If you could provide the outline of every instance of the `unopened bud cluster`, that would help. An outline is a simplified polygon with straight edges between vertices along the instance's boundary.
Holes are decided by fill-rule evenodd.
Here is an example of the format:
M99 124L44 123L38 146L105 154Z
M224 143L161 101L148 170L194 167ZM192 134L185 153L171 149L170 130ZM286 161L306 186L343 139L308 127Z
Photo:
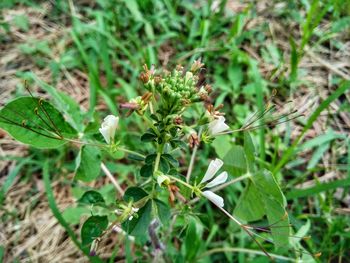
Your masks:
M199 79L198 75L199 69L203 64L197 61L192 66L190 71L184 71L182 66L177 66L172 72L164 71L156 75L154 70L149 70L145 65L144 69L145 71L141 73L140 78L144 84L146 89L154 94L158 93L160 97L161 110L166 114L175 114L185 107L193 103L207 100L208 96L208 93L204 87L198 89L197 84Z

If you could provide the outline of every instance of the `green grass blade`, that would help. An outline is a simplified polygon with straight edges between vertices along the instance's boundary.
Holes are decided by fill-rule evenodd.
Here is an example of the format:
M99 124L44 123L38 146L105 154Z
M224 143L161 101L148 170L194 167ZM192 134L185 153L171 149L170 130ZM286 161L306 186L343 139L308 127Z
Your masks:
M52 211L53 214L60 224L62 225L73 242L87 257L89 257L90 261L98 263L102 262L101 259L96 256L93 257L89 256L89 250L83 247L81 243L76 236L74 232L70 227L69 225L64 219L56 204L53 192L51 186L51 184L49 172L49 163L46 161L44 164L43 171L44 187L45 185L46 195L48 200L49 206Z
M8 174L5 181L0 190L0 204L2 204L2 203L5 199L6 194L14 182L15 179L18 174L23 166L28 163L31 162L31 157L27 157L18 163L14 169Z
M289 192L286 196L288 200L296 198L299 198L306 197L318 194L318 193L342 187L342 188L349 187L350 185L350 178L345 178L347 179L338 180L328 183L319 183L318 185L305 189L295 189Z
M296 148L299 143L303 138L305 134L312 126L323 110L324 110L335 100L350 88L350 81L346 81L335 91L325 100L319 105L319 106L313 113L308 120L301 133L295 140L291 146L288 149L282 156L280 161L276 164L276 166L273 171L273 174L276 175L280 170L288 161L294 154L296 150Z

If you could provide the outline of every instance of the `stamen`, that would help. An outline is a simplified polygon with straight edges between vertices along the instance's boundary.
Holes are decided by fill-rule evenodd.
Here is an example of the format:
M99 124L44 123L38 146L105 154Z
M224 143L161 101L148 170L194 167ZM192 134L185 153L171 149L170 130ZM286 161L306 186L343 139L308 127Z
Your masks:
M64 138L55 124L47 112L44 106L43 105L44 100L43 98L39 98L38 103L39 108L43 111L45 116L47 117L49 121L53 126L53 128L48 124L47 123L40 115L38 109L36 115L44 122L47 127L62 139ZM35 98L30 90L27 85L27 83L25 80L25 87L28 92L33 99L35 100L38 98Z

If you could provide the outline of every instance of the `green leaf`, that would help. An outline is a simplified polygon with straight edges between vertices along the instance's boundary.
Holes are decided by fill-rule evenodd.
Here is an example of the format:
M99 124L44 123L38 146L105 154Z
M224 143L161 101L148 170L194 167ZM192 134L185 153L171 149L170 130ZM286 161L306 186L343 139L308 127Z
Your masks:
M268 220L269 224L272 225L271 228L272 235L274 242L277 247L283 247L288 245L289 241L290 229L288 216L286 216L286 210L285 210L283 205L275 199L269 198L271 197L265 197L264 200L266 213Z
M88 182L92 181L98 177L100 173L101 157L101 153L99 148L95 146L85 145L81 148L81 149L78 156L76 160L77 165L76 174L75 178L83 181Z
M7 174L6 179L7 180L4 180L1 187L0 188L0 205L3 203L6 197L6 195L8 191L15 181L17 175L19 175L21 170L23 166L31 161L31 158L29 157L24 159L23 159Z
M289 244L289 236L290 232L289 221L285 208L285 198L280 188L272 174L272 173L266 170L263 170L252 178L258 190L260 197L264 204L266 214L268 219L269 225L274 225L271 228L273 239L276 246L281 247L285 246Z
M42 80L35 74L32 72L27 72L23 74L23 78L24 78L30 81L34 81L38 86L47 92L51 96L53 100L53 104L61 110L63 114L67 117L67 120L77 131L82 132L83 130L83 124L84 116L81 111L79 103L75 100L66 94L57 90L56 88L48 84Z
M149 195L148 194L148 193L143 190L142 188L136 187L129 187L125 192L123 198L126 202L130 202L131 201L136 202Z
M72 138L76 136L76 132L64 119L61 113L49 103L38 99L39 98L25 97L20 97L6 104L0 111L0 128L3 128L17 140L23 143L39 148L56 148L66 143L57 133L61 134L65 138Z
M308 161L307 169L311 169L315 167L319 162L322 157L323 157L325 152L329 149L330 145L329 141L328 143L321 144L314 152L309 162Z
M231 147L230 138L231 137L227 135L223 135L221 136L217 136L214 140L211 145L214 147L216 153L220 159L224 159L224 158L229 151Z
M256 187L252 182L249 182L246 188L240 198L235 209L234 213L237 217L241 219L249 222L251 221L255 221L261 219L265 214L264 204Z
M349 177L345 179L339 179L331 182L325 183L320 183L312 187L307 188L303 189L293 189L289 192L287 194L287 198L288 200L296 198L300 198L304 197L313 196L321 192L326 191L332 190L338 188L345 188L350 186L350 179Z
M89 208L85 207L68 207L62 212L62 216L64 219L66 221L73 225L79 224L80 220L83 215L91 215L91 212Z
M29 20L27 16L23 15L18 15L16 16L15 16L13 20L15 25L20 29L23 31L27 32L29 29Z
M248 165L250 171L253 171L255 159L255 148L251 137L249 132L244 132L244 150L246 157L246 158Z
M268 197L272 199L276 199L279 203L283 204L285 203L285 199L283 194L277 182L273 176L272 173L266 170L263 170L252 177L253 180L260 194L264 196L264 197Z
M152 211L152 201L149 200L137 213L138 216L134 216L132 220L131 221L127 220L122 224L125 231L132 235L144 235L146 232L151 221L152 217L151 213Z
M141 167L140 174L143 177L148 177L152 176L153 172L153 165L151 165L145 164L145 165Z
M90 216L85 222L82 227L81 232L82 243L84 247L85 246L89 245L92 241L99 237L107 227L108 225L108 220L107 216Z
M0 248L0 262L5 262L3 261L5 252L5 247L1 245Z
M267 216L268 222L271 227L272 235L275 245L279 247L286 246L289 244L289 231L290 233L289 220L285 208L285 198L280 188L271 172L264 170L251 177L252 181L248 185L239 201L235 210L235 215L244 220L249 221L255 221L260 219L265 215Z
M247 172L247 163L243 147L235 145L229 150L223 159L226 168L229 173L234 176L239 176Z
M98 192L90 190L90 191L85 192L82 197L78 200L79 203L84 204L90 205L93 204L105 203L105 201L101 194Z
M167 174L169 172L170 168L170 166L168 160L162 156L161 156L159 164L159 170L163 172L165 174Z
M147 155L145 159L145 163L149 165L153 164L156 159L157 155L158 154L150 154L148 155Z
M149 132L146 133L141 136L141 141L144 142L151 142L156 140L157 136L155 134L151 133L147 133Z
M170 207L168 205L161 201L157 199L155 199L154 202L156 206L157 210L157 213L160 220L163 224L164 225L169 225L169 221L171 214Z
M201 232L199 228L197 230L197 223L195 219L196 218L191 217L186 231L185 244L186 255L186 259L190 262L194 262L193 261L197 254L199 248L202 241Z
M178 167L179 165L179 163L172 155L168 154L163 154L162 157L166 159L169 163L171 165L174 167Z
M130 153L132 154L128 154L127 156L127 160L128 159L136 161L144 161L144 158L138 155L134 154Z

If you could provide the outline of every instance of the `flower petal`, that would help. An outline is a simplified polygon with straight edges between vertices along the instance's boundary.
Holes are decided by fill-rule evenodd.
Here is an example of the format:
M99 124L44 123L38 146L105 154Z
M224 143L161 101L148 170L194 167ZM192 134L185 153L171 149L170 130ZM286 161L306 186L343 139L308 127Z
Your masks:
M162 174L157 177L157 182L160 187L162 187L162 185L163 183L167 185L168 184L170 183L170 178L167 176Z
M204 196L213 203L217 206L219 207L223 207L224 205L224 201L222 197L218 195L211 191L204 191L202 192L203 196Z
M100 128L99 130L102 135L107 143L109 144L110 142L110 138L111 138L110 134L110 130L109 127L102 127L104 128Z
M110 143L111 139L113 139L115 135L116 130L118 126L119 119L120 118L113 115L109 115L105 117L100 129L99 130L102 135L107 143Z
M225 122L225 118L223 116L219 116L218 119L216 119L211 122L210 122L208 127L210 135L214 136L229 129L230 128Z
M222 166L223 165L223 161L217 158L217 159L211 161L207 170L203 178L200 183L202 183L206 182L214 177L214 176L217 172Z
M207 188L211 188L215 186L219 185L225 182L226 182L226 181L228 177L228 175L226 171L223 172L219 174L219 175L206 185Z

